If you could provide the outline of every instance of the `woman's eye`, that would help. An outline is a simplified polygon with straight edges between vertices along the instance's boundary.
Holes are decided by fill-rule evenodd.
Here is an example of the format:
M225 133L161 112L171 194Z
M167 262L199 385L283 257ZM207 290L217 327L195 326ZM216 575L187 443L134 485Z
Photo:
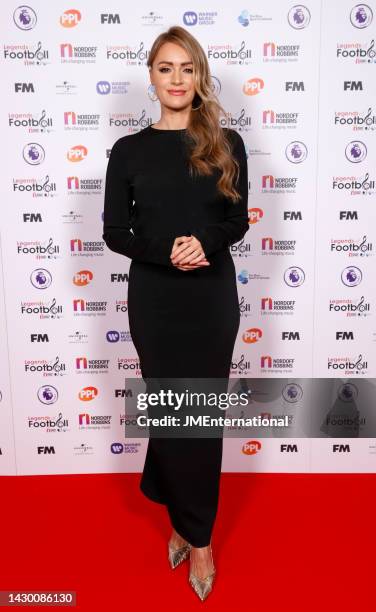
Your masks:
M167 67L162 67L161 69L160 67L160 72L163 72L170 69ZM189 73L193 73L193 69L191 68L186 68L185 70L189 71Z

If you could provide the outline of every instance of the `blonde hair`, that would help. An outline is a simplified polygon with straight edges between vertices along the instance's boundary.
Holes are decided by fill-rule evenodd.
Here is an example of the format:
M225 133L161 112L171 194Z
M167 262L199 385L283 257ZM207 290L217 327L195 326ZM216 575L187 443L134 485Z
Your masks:
M192 59L196 93L193 101L189 124L187 128L187 135L191 145L189 157L190 173L195 172L200 175L211 175L214 168L218 168L223 172L217 183L218 190L226 197L235 202L240 199L240 195L234 186L239 177L239 165L237 159L232 156L231 144L220 124L220 117L223 116L227 122L227 116L212 89L212 83L209 66L204 50L196 39L186 30L179 26L172 26L167 31L162 33L155 39L148 56L147 65L151 69L156 56L162 45L167 42L175 43L185 49Z

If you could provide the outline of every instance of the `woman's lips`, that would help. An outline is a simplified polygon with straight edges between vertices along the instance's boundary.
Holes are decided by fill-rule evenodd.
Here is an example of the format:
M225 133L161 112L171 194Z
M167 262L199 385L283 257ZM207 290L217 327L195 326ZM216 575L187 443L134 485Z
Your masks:
M185 93L185 91L177 90L168 90L168 93L172 95L184 95Z

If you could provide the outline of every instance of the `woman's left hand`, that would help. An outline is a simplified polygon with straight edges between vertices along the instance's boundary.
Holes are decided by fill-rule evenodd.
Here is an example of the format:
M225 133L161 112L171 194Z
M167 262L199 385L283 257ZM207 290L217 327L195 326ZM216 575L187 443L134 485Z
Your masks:
M171 254L171 262L177 267L182 270L196 269L198 267L210 265L206 258L200 242L195 236L183 236L175 238Z

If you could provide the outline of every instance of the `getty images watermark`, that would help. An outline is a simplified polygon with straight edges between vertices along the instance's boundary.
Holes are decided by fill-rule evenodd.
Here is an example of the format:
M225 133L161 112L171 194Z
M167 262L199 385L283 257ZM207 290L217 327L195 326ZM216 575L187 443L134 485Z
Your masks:
M180 410L184 407L200 407L204 408L211 407L226 411L229 407L248 406L249 402L249 393L244 392L238 393L219 393L191 392L187 389L183 392L175 392L170 389L166 390L162 389L158 392L142 393L137 393L137 410L148 410L152 407L158 407L169 408L175 411ZM165 414L160 417L151 417L144 415L137 416L137 424L142 427L156 426L163 427L189 427L193 426L208 427L218 426L245 427L289 427L289 416L277 417L268 417L259 415L251 417L236 417L212 416L208 414L186 414L184 418Z
M119 417L126 438L161 437L215 437L242 438L253 434L263 438L271 437L292 438L376 438L376 380L360 376L344 378L297 378L267 377L261 378L233 377L229 379L189 378L148 378L134 377L125 379L123 388L116 389L115 396L124 401Z

